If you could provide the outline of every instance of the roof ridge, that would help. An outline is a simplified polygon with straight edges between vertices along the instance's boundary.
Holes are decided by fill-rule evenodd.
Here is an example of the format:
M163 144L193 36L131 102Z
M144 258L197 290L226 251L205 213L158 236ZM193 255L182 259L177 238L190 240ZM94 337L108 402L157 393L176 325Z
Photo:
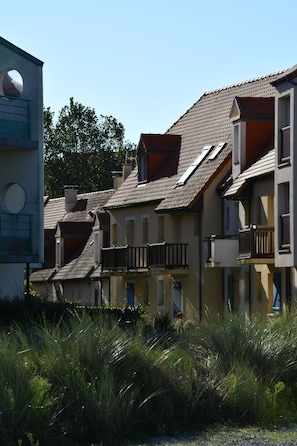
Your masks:
M198 102L202 100L202 98L203 98L212 94L227 90L233 88L249 84L250 83L255 82L279 75L280 75L287 71L289 69L283 69L269 74L254 78L244 81L236 83L230 85L205 92L200 96L198 100L193 103L192 106L187 109L185 113L184 113L169 127L165 133L169 132L187 113L195 107Z
M211 94L229 89L240 86L255 82L262 80L267 79L270 77L277 76L275 75L280 75L288 70L289 69L283 69L270 74L261 76L244 81L228 85L228 86L223 87L208 91L204 93L201 97Z
M77 193L77 197L95 194L101 193L100 194L113 192L115 190L112 188L109 189L97 191L86 192L78 194ZM65 196L64 195L60 197L55 197L51 198L50 195L44 195L44 200L48 199L48 201L54 201L65 200Z
M96 191L86 192L78 194L77 193L77 197L86 196L94 195L97 194L101 194L113 192L115 190L112 188L109 189Z

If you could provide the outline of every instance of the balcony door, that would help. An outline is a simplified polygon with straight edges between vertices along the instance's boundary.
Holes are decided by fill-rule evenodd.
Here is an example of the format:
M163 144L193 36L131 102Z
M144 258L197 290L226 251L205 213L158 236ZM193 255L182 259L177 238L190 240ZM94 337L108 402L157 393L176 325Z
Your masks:
M274 311L277 315L281 310L281 273L274 273L273 278L273 313Z
M126 304L129 306L135 306L135 283L133 282L127 282L126 285Z
M178 317L178 314L183 312L183 285L182 281L177 280L173 280L172 283L172 295L173 317Z

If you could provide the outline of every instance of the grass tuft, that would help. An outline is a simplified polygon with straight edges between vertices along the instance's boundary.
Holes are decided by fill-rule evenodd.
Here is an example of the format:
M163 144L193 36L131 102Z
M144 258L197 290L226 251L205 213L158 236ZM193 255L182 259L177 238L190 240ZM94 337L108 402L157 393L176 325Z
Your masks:
M271 320L257 319L246 320L238 316L212 320L195 327L191 323L191 330L167 331L135 325L133 330L125 328L116 318L103 315L92 317L86 312L73 312L72 317L53 323L41 318L35 323L28 321L25 326L14 326L9 329L3 327L0 333L0 437L5 445L74 445L105 444L131 437L171 432L223 422L236 425L257 424L275 425L284 422L297 422L297 352L295 347L297 340L297 325L294 317L279 318Z

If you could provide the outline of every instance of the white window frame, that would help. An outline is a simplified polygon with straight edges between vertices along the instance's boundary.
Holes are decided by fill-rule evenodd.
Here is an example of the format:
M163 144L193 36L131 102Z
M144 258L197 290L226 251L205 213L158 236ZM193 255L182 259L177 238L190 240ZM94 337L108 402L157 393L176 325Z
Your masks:
M200 153L186 170L181 176L175 185L179 186L183 186L194 172L197 168L202 162L208 154L211 149L212 149L213 145L209 144L209 145L204 146Z
M214 160L226 145L226 142L220 142L212 152L209 157L210 162L211 161Z

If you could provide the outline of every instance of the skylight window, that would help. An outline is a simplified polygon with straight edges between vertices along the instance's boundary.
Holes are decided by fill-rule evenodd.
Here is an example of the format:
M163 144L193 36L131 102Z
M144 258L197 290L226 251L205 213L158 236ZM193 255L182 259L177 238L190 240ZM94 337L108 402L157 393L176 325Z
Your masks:
M224 142L222 142L218 144L211 154L209 158L210 161L215 159L221 151L225 146L227 144Z
M201 163L207 155L213 146L212 145L208 145L204 147L202 151L182 175L179 179L177 183L177 186L181 186L185 184L188 179L193 173L196 169Z

